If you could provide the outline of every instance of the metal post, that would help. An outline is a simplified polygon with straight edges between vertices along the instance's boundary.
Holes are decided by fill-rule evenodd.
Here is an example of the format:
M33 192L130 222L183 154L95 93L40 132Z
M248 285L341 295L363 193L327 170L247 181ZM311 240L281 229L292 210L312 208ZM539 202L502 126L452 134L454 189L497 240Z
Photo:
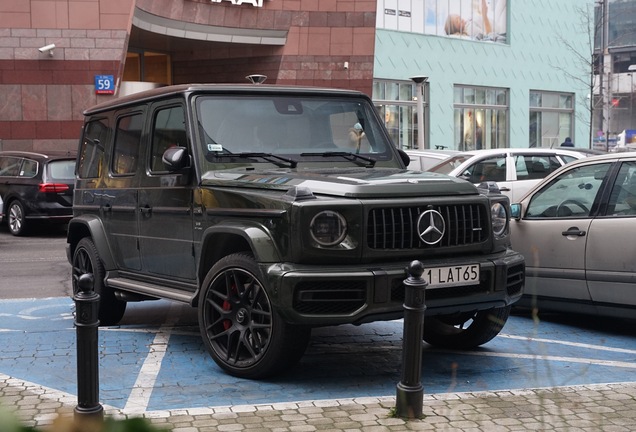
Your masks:
M424 83L428 81L428 77L424 76L417 76L409 78L416 84L416 103L417 125L418 134L417 139L417 150L424 150L424 138L425 134L424 127L424 107L423 103L424 97Z
M99 324L98 313L100 296L93 291L94 279L93 274L82 274L78 281L79 290L74 297L76 308L76 317L75 321L76 331L77 360L78 404L74 411L76 420L103 421L103 408L99 401L98 341L98 328Z
M397 386L396 409L396 416L406 418L418 418L422 417L423 399L423 387L421 383L422 356L424 313L426 309L425 300L425 290L428 284L421 276L424 270L423 265L420 261L415 260L410 263L408 270L410 277L404 280L405 290L403 336L403 353L402 376L401 382Z

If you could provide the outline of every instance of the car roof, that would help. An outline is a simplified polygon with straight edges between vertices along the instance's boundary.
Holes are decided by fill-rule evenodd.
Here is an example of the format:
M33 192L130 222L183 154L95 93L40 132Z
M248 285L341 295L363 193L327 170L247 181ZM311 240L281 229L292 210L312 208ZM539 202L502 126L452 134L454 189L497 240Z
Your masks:
M63 159L76 159L76 153L70 151L54 150L38 152L30 151L25 151L10 150L6 151L0 151L0 156L10 156L28 158L40 161Z
M184 96L194 93L220 93L252 94L273 94L286 93L292 95L332 95L337 94L343 96L362 96L367 97L364 93L354 90L330 88L301 86L287 86L267 84L182 84L178 85L165 86L139 92L113 99L91 107L84 111L84 115L89 115L121 107L177 96Z
M566 149L560 148L534 147L528 148L507 148L485 149L462 151L454 155L465 155L484 156L500 154L504 152L514 154L524 153L525 154L558 154L571 155L575 157L583 155L583 152L578 152L573 148Z

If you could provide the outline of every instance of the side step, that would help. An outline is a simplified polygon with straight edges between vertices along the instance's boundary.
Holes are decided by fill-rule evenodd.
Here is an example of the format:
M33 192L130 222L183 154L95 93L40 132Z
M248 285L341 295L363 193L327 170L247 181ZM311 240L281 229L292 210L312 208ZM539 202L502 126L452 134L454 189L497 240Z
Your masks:
M113 278L107 278L104 283L109 287L115 290L121 290L123 291L159 299L160 298L174 300L192 305L194 300L195 293L181 289L177 289L165 286L136 281L126 278L117 277ZM127 295L123 294L121 297L125 299Z

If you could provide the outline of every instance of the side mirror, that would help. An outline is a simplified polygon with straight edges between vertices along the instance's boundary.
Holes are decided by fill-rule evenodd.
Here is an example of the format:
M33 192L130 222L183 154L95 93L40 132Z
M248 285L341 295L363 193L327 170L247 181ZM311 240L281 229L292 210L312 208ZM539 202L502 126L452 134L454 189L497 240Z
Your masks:
M186 147L170 147L163 153L162 160L167 169L172 172L181 170L185 168L189 167L189 158Z
M408 154L403 150L398 148L397 150L403 163L407 168L411 161L411 160Z
M521 219L522 205L519 203L514 203L510 205L511 211L511 218L516 219L514 220L519 220Z

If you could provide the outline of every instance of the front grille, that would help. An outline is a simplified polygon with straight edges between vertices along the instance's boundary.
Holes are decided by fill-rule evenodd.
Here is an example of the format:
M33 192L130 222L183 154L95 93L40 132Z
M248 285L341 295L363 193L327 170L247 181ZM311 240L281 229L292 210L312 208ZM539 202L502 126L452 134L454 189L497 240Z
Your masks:
M367 229L367 244L370 249L424 249L471 245L480 243L488 239L489 223L485 206L474 203L472 204L450 205L434 205L414 207L390 208L380 208L372 209L369 214ZM444 219L446 229L441 241L433 245L425 243L418 237L417 224L420 214L429 209L438 211Z
M298 284L295 291L293 307L298 312L304 314L328 315L339 314L348 314L354 312L366 304L366 285L365 281L306 281Z

